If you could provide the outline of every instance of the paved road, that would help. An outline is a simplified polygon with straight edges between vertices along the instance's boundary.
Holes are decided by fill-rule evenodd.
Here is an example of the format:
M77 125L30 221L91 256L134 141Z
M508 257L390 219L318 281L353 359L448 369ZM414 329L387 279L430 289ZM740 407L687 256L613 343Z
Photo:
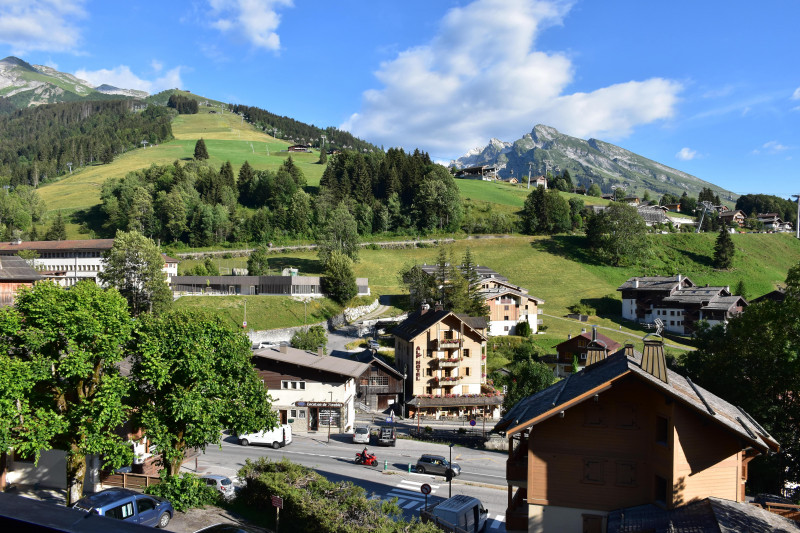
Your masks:
M387 500L395 497L406 518L419 515L419 509L425 505L425 499L419 490L422 483L431 485L432 493L428 500L429 505L446 499L451 489L443 477L409 471L409 462L413 465L422 453L436 453L449 457L450 449L445 445L399 439L396 447L368 447L380 460L377 468L354 464L355 454L361 451L362 445L351 444L349 435L332 435L329 443L325 433L312 436L296 436L291 444L278 450L257 446L240 446L234 437L225 437L221 447L210 447L198 457L197 466L200 473L210 472L224 474L232 478L248 458L268 457L274 461L285 457L292 461L312 468L332 481L348 481L362 487L375 499ZM505 453L454 447L452 457L462 468L462 474L452 483L452 494L466 494L479 498L489 511L488 532L505 532L504 514L507 503L507 490L505 486ZM183 468L194 472L194 462L188 462Z

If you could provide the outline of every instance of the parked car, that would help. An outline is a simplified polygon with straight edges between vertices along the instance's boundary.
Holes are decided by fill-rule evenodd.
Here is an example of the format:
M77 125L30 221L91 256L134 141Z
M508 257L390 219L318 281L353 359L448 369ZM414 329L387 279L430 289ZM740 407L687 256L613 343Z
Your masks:
M444 456L427 454L423 454L418 460L416 466L416 471L423 474L426 473L433 474L446 475L448 469L452 469L453 476L458 476L462 470L457 463L450 463Z
M423 516L423 521L427 521L426 518L434 520L438 526L441 524L450 530L457 527L460 531L464 531L470 533L476 533L484 531L488 516L488 512L483 506L480 500L476 498L464 495L456 495L436 505L430 512L431 518Z
M358 444L370 444L370 430L368 426L357 426L354 431L352 439L352 442Z
M111 488L82 498L74 504L73 508L99 515L148 526L164 528L168 525L174 513L171 503L165 499L150 495L138 493L130 489L118 488Z
M225 497L229 497L233 495L234 491L234 486L231 480L226 476L214 474L201 475L201 479L205 480L206 484L213 487L221 493Z
M279 348L279 344L274 342L264 341L259 343L257 349L274 348Z
M396 431L394 427L390 426L386 426L379 429L378 437L377 441L379 445L388 446L396 446Z
M243 434L238 435L239 443L244 446L251 444L266 444L272 446L275 450L292 442L292 429L290 425L285 424L271 430L265 430L258 433Z

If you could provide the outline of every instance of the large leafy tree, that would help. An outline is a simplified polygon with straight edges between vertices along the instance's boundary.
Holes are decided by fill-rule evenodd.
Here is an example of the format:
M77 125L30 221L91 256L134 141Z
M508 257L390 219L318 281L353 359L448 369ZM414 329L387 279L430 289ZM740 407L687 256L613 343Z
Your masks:
M269 271L268 258L269 250L267 246L262 245L253 250L253 251L248 258L247 263L248 274L252 276L260 276L267 275Z
M324 348L327 344L327 335L324 327L320 325L315 325L305 329L301 329L296 331L291 340L291 345L296 348L311 351L315 350L320 346Z
M104 254L105 266L98 276L101 281L117 288L127 300L132 314L136 316L144 312L161 311L170 305L171 295L166 282L166 274L162 271L164 260L156 244L150 239L134 231L128 232L118 231L112 248Z
M520 360L512 365L512 376L508 383L507 393L504 397L503 404L503 411L507 412L517 403L523 399L540 391L548 387L554 383L555 379L553 373L546 364L528 358Z
M328 256L324 271L324 276L322 280L322 288L324 293L340 304L344 304L357 295L358 292L355 275L353 271L353 262L348 256L341 252L333 251Z
M341 203L330 213L326 222L320 233L318 240L318 255L323 264L327 263L327 259L331 252L338 251L350 257L353 261L357 261L359 248L358 238L357 223L345 204Z
M648 252L648 242L646 236L646 226L644 220L633 206L618 202L612 202L607 209L589 218L587 225L586 236L590 247L595 250L600 259L614 266L621 266L634 264L645 257Z
M733 318L725 325L705 326L696 333L698 350L684 355L683 362L690 377L701 385L730 402L743 408L781 444L780 454L759 457L751 465L749 486L758 491L778 493L786 482L800 483L800 379L800 302L800 263L790 270L787 279L786 299L782 302L766 301L748 307L747 311Z
M730 234L726 225L723 223L715 243L713 259L714 268L727 270L732 267L733 261L735 254L735 247Z
M119 467L132 461L132 451L115 431L126 421L129 409L125 402L129 387L129 380L119 374L118 365L123 359L123 347L130 338L132 323L125 301L116 290L104 290L92 282L83 281L67 290L50 283L40 283L18 295L14 308L0 311L0 414L0 445L4 453L11 446L26 454L36 457L41 450L54 449L66 451L67 506L82 498L87 454L100 454L108 465Z
M240 433L255 432L277 425L276 415L271 409L271 400L253 368L249 341L245 335L230 328L218 317L193 311L172 311L159 316L143 315L140 319L129 348L133 358L132 378L136 385L138 408L134 414L134 419L161 451L162 462L171 475L177 474L189 448L204 448L211 443L219 443L222 429L227 428Z

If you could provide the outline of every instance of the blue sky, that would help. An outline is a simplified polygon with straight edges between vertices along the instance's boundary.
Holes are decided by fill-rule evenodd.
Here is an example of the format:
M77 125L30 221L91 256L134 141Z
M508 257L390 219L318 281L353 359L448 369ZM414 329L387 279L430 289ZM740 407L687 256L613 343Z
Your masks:
M0 0L0 57L15 55L31 63L48 65L90 81L155 92L177 86L214 99L255 106L322 127L337 125L377 145L421 148L443 163L495 138L512 142L541 122L576 137L602 139L735 192L776 194L785 198L800 193L800 52L797 23L800 18L800 3L793 0L643 2L639 0L570 1L502 0L371 1L235 0L198 0L190 2L116 2L85 0Z

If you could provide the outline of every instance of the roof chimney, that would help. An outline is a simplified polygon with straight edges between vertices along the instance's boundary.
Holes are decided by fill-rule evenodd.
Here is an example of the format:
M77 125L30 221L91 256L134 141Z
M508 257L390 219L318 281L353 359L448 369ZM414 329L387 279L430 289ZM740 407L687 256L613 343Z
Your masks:
M639 280L638 278L634 278L633 285L634 283L634 288L639 288Z
M668 378L666 362L662 340L645 340L641 364L641 368L646 372L652 375L665 383L669 383Z
M634 355L634 344L629 342L627 344L626 342L624 349L624 353L626 357L633 357Z
M592 325L592 339L588 344L587 349L586 366L596 363L606 358L608 351L607 347L604 342L597 340L597 325Z
M434 311L443 311L443 306L441 302L439 301L437 301L434 306Z
M420 308L420 315L424 315L430 308L429 304L426 303L428 302L423 301Z
M317 348L317 355L320 357L322 357L326 355L325 352L324 345L320 344Z
M682 280L682 276L681 274L677 274L676 277L678 284L681 284Z
M284 354L287 354L288 352L288 345L285 343L281 343L280 346L280 352Z
M568 339L566 340L570 340L572 337L571 333L568 334Z

